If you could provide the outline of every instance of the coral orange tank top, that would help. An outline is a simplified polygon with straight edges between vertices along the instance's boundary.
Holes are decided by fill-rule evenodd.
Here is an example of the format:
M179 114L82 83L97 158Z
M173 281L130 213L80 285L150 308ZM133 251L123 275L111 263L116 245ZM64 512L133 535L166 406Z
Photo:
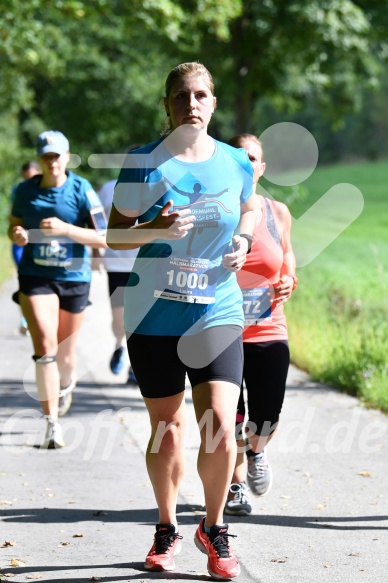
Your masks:
M243 293L245 318L245 326L243 334L243 342L261 342L277 340L287 340L288 336L286 318L284 312L284 305L272 304L271 299L273 295L273 285L280 280L280 272L284 259L279 226L278 227L273 201L262 196L262 217L255 229L251 251L242 270L237 272L237 279Z

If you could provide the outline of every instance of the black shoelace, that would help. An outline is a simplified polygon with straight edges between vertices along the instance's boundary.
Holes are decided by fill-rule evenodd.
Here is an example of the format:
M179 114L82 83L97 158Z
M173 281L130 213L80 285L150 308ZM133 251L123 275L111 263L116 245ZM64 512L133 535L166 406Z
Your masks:
M221 558L226 558L230 556L229 549L229 545L228 538L231 537L236 538L237 535L232 535L228 533L222 533L214 538L212 544L216 551L218 556Z
M175 533L161 534L155 533L155 554L163 554L167 553L169 549L177 538L181 539L183 538L179 533Z

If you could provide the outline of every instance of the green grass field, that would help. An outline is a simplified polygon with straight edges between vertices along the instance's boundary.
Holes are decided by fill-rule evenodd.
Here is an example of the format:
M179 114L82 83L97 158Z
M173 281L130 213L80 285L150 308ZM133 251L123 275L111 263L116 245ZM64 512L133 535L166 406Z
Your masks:
M0 238L0 254L1 258L0 281L0 285L9 278L15 273L15 269L12 261L11 250L11 243L7 236L1 233Z
M361 191L364 201L364 207L359 217L353 222L315 258L308 264L298 269L300 285L286 308L289 326L292 359L294 363L309 372L313 379L327 383L358 396L366 405L388 410L388 204L388 165L386 161L341 165L317 169L304 184L309 195L291 206L296 231L298 219L333 186L340 183L351 183ZM315 241L329 232L333 224L325 224L324 216L319 218L309 231L308 224L305 230L307 235L305 243L307 251L314 245ZM332 203L333 213L329 218L335 222L337 212L342 212L341 201Z
M314 380L321 381L357 396L367 405L388 411L388 174L388 162L381 161L373 163L359 163L318 168L302 186L308 195L290 206L294 219L293 234L298 232L298 219L332 187L340 183L351 183L361 191L364 205L360 216L307 265L298 268L299 286L286 308L289 327L292 362L307 371ZM335 199L328 207L328 219L320 213L313 221L308 221L298 238L298 247L301 252L310 251L318 240L329 236L343 210L340 200ZM12 275L13 269L10 252L10 243L5 235L0 237L0 249L2 260L0 283ZM281 200L285 190L278 189L275 196ZM268 185L264 180L260 182L265 189Z

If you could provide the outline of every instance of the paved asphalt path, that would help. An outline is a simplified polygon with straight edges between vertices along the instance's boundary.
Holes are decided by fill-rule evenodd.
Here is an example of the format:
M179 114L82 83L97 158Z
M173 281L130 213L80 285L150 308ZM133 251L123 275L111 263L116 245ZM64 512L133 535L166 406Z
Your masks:
M78 358L79 381L71 410L62 421L67 448L57 451L43 451L36 448L44 433L44 424L35 392L31 340L18 334L19 312L9 297L16 288L16 280L7 281L0 290L1 331L0 424L0 579L18 582L31 580L84 583L88 581L149 583L154 580L193 581L210 581L206 568L206 558L193 544L194 531L204 511L202 488L196 472L198 434L191 402L191 389L187 390L189 425L186 454L187 469L178 505L178 514L184 549L176 558L177 570L171 573L149 573L143 569L144 558L151 545L157 513L144 459L148 433L146 413L138 388L125 385L127 369L116 378L108 368L114 342L110 327L110 314L105 273L93 275L91 298L94 305L88 308L79 343ZM269 449L274 475L274 486L266 497L253 499L254 511L250 517L228 517L231 533L239 536L232 541L242 565L238 582L277 583L386 583L388 579L388 443L387 418L377 411L365 409L356 399L311 382L305 374L291 368L280 430Z

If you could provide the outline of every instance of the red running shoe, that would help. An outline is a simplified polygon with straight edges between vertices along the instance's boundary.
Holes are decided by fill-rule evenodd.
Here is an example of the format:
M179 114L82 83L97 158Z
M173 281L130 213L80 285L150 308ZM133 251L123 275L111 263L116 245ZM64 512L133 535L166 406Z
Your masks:
M240 574L240 569L238 561L233 551L229 546L228 537L236 536L228 534L228 524L219 525L215 525L210 528L210 533L208 534L204 531L205 517L201 522L195 534L194 541L198 549L202 552L208 555L208 561L207 568L210 575L219 580L235 578Z
M174 555L178 554L181 549L181 540L183 537L177 532L175 532L175 526L172 524L156 524L156 532L154 536L154 542L146 558L144 566L146 569L154 571L170 571L175 569Z

